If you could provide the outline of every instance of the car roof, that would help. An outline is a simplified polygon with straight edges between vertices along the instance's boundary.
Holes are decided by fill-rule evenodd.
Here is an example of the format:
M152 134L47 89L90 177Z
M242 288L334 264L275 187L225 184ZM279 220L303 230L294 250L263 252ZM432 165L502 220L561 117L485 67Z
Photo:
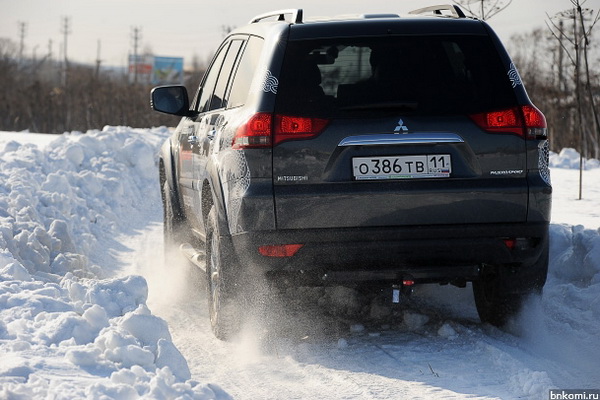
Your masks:
M443 5L420 9L404 14L375 14L343 15L331 17L318 17L304 18L303 9L294 9L274 11L254 17L249 24L231 33L238 33L255 34L263 37L272 34L282 33L289 28L289 40L295 40L337 37L348 37L414 33L425 34L487 34L486 24L474 18L468 18L458 6Z

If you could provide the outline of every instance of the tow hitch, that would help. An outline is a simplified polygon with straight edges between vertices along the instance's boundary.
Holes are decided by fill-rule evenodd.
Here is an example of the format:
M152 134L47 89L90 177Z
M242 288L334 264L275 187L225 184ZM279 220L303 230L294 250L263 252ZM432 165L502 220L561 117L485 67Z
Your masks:
M401 284L396 284L392 285L392 303L397 304L401 302L401 300L408 299L413 292L414 280L408 279L404 279Z

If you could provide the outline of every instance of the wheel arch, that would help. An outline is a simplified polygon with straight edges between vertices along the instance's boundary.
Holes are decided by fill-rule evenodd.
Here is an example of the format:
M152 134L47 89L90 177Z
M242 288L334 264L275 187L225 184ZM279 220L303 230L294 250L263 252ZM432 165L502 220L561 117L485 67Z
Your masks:
M213 166L208 171L208 177L203 181L201 190L202 208L201 212L204 221L206 221L210 212L213 207L216 209L217 222L219 225L219 231L223 234L229 234L229 230L227 210L225 198L223 190L227 190L223 186L219 175L216 168Z
M171 202L173 209L173 215L180 220L184 220L184 215L182 211L176 177L175 160L171 148L171 140L169 137L165 142L161 148L159 159L159 181L163 205L167 204L165 196L169 193ZM168 190L165 190L165 183L166 183Z

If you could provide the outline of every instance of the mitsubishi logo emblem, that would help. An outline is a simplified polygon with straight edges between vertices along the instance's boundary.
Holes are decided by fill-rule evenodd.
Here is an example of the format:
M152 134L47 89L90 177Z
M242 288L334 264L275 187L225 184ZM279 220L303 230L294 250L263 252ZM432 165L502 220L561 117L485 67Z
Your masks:
M400 118L397 125L394 130L394 133L398 134L403 133L401 134L406 134L408 133L408 129L406 125L405 127L403 120Z

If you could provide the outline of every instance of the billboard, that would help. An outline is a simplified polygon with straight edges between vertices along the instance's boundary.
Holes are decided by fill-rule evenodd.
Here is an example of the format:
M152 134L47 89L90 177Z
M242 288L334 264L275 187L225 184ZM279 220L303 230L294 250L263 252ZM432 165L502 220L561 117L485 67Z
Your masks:
M153 66L152 84L157 85L183 83L183 58L179 57L163 57L155 56Z
M147 55L129 55L129 81L139 83L156 85L173 84L182 84L184 76L183 69L183 57L167 57Z

